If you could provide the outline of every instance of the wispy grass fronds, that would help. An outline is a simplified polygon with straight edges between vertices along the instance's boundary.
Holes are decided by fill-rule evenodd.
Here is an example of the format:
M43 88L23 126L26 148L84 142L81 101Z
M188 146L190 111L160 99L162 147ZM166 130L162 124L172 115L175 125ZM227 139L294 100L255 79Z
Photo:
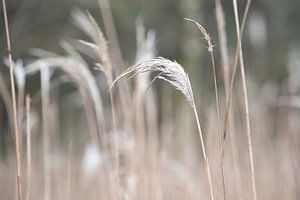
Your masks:
M98 59L95 64L96 68L97 69L103 72L109 87L111 86L113 78L113 71L108 49L107 42L103 34L96 21L90 13L86 14L79 10L75 10L72 15L78 27L82 29L93 41L93 43L82 40L79 40L79 42L92 50L96 54ZM110 101L112 117L112 129L115 135L117 133L116 110L115 108L113 95L114 94L110 93ZM117 185L119 185L119 156L117 143L115 140L114 144L115 166L118 174L117 179Z
M174 88L182 93L183 93L186 98L187 101L193 106L194 106L193 102L194 102L192 90L190 83L190 81L187 74L181 66L175 60L174 62L164 58L160 57L152 59L137 64L132 66L125 71L120 75L113 81L113 85L120 79L125 76L130 75L130 79L138 74L149 72L158 72L159 74L158 79L161 79L166 81L171 84Z
M96 67L103 72L107 80L109 85L112 83L112 65L110 60L107 42L103 34L96 21L90 13L85 14L85 13L80 10L75 9L72 13L72 16L76 25L83 31L91 38L93 42L83 41L85 40L79 40L80 43L93 50L96 54L99 60L99 61L95 63Z
M93 76L89 70L87 66L80 62L76 59L69 57L60 56L60 57L41 58L31 63L26 66L26 71L27 75L36 73L43 68L47 67L61 70L67 74L71 79L74 84L78 87L83 99L86 108L88 107L92 110L87 109L87 118L91 120L90 122L88 119L90 131L97 135L98 131L104 133L105 129L103 113L103 109L102 100L95 80ZM94 110L96 117L96 122L92 119L94 115ZM90 100L91 98L91 105L88 105Z
M120 74L120 71L124 69L124 63L122 54L118 38L114 20L110 5L110 1L108 0L98 0L98 3L100 8L101 14L103 21L105 32L107 36L109 43L110 43L111 53L114 57L113 63L115 67L115 71Z
M17 199L20 200L22 199L22 190L21 175L20 144L20 139L18 123L17 102L15 89L14 70L12 55L12 51L10 41L10 37L8 24L8 20L6 6L6 0L2 0L3 13L5 29L8 57L9 61L10 75L11 93L12 97L12 101L13 121L13 125L15 140L16 160L16 173L17 193Z
M182 66L177 63L161 57L156 58L146 61L142 62L132 66L120 75L114 80L113 85L119 80L123 77L130 75L130 79L138 74L149 72L155 72L159 74L155 77L158 79L164 80L173 86L173 88L181 92L189 103L193 109L197 124L203 155L205 161L205 165L208 178L211 199L214 200L214 196L211 176L211 172L205 148L203 136L198 115L193 95L192 89L189 78L187 74L184 70Z
M196 24L198 28L202 34L204 39L207 41L208 45L208 50L211 54L214 50L213 51L214 46L214 44L213 46L209 35L204 27L196 21L188 18L185 18L185 20L190 21Z
M115 52L113 61L111 58L108 43L104 35L93 16L89 12L85 13L77 9L72 11L72 15L75 25L81 29L85 34L91 38L92 42L81 40L79 40L80 43L91 50L96 55L95 68L103 72L107 82L108 86L111 87L113 78L113 72L118 70L123 64L121 53L115 53L119 51L114 47L118 46L117 42L110 47L114 49L110 52ZM128 88L125 88L125 84L121 84L120 87L118 100L120 101L121 107L124 117L126 125L130 124L129 120L131 117L129 114L128 105L130 101L130 97L128 95ZM110 92L110 96L112 119L112 129L115 134L117 133L117 123L119 114L116 109L114 96ZM91 53L86 51L81 51L89 57ZM112 39L113 41L117 41L116 37L113 40L111 35L107 34L108 38Z

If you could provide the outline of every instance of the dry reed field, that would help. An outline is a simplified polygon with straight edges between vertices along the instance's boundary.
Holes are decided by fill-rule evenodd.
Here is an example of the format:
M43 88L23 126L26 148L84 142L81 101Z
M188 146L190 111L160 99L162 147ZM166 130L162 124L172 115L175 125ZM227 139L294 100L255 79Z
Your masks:
M300 146L299 99L297 95L299 88L299 52L290 50L285 79L276 83L270 82L260 83L256 79L260 72L249 73L249 65L255 65L256 60L249 60L251 53L267 55L269 52L248 51L244 41L258 46L263 45L263 26L258 14L251 10L252 0L239 1L235 0L225 1L217 0L209 2L210 16L214 23L210 25L200 18L190 18L188 9L178 20L189 31L186 37L179 38L187 56L171 58L160 54L158 32L148 28L142 15L135 19L135 32L127 38L135 37L135 49L121 48L121 42L110 0L98 0L97 14L86 9L72 8L69 12L68 26L73 26L80 34L70 38L55 37L60 50L54 51L27 45L28 55L15 56L16 50L12 44L15 29L11 28L8 1L2 0L2 27L5 44L2 48L0 78L0 200L79 200L83 199L124 200L175 200L179 199L244 200L265 200L300 199ZM194 65L192 60L199 57L203 60L203 66ZM126 51L134 52L134 58L126 58ZM171 26L166 19L163 26ZM172 38L174 33L170 30L168 37ZM228 15L232 21L228 26ZM217 31L211 33L211 26ZM224 9L224 4L231 9ZM101 16L100 20L95 15Z

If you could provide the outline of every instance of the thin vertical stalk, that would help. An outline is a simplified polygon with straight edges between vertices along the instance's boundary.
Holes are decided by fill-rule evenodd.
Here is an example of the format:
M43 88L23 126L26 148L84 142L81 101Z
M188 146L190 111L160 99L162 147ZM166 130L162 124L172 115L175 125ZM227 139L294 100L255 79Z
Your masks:
M243 55L242 47L241 46L241 41L238 45L239 56L239 60L241 73L242 81L243 92L244 100L245 114L246 124L247 138L248 142L248 146L250 161L251 174L252 186L253 200L257 200L257 196L255 180L254 162L253 155L252 143L251 134L250 119L249 108L248 99L247 86L246 82ZM236 27L237 37L239 41L240 41L240 30L239 20L237 4L237 0L233 0L233 5L235 21Z
M111 44L112 55L114 55L115 61L115 63L114 63L117 68L115 69L118 74L124 67L123 64L124 63L123 60L121 50L119 43L114 21L110 5L109 0L98 0L99 5L105 29L106 34L108 38L108 40Z
M43 140L43 154L44 174L44 199L46 200L50 200L51 198L51 184L49 166L49 154L50 142L48 117L49 111L50 96L49 92L50 88L50 71L48 66L45 66L41 68L41 83L42 103L42 120L43 124L42 128Z
M12 98L12 104L13 118L13 122L15 141L16 161L16 174L17 194L17 199L20 200L22 199L21 176L21 172L20 151L20 140L19 136L18 119L17 113L16 98L15 84L14 77L14 71L12 57L12 51L11 47L9 29L8 24L8 20L6 6L6 0L2 0L5 29L6 35L7 49L9 62L10 74L10 79Z
M224 131L222 136L223 138L223 143L222 145L223 149L223 153L224 151L224 144L226 139L227 133L227 126L229 121L229 124L231 120L231 116L230 114L232 109L231 106L232 96L233 86L235 79L237 68L239 57L239 51L238 46L240 45L242 38L246 22L247 18L251 3L251 0L247 0L246 7L245 5L245 10L243 16L240 32L240 36L237 40L236 49L234 58L234 62L230 80L230 86L228 91L226 95L226 104L227 102L226 108L224 122ZM236 160L236 163L239 164L239 162L240 161ZM231 136L232 141L232 145L234 141ZM238 155L236 158L238 159ZM240 175L239 173L236 175ZM232 114L233 116L233 111ZM240 189L241 191L241 186Z
M197 21L189 19L186 18L186 20L194 22L197 26L200 31L203 35L208 44L208 53L209 51L212 66L214 86L215 94L216 111L217 119L217 130L219 142L220 152L220 158L222 154L221 139L221 127L220 114L219 99L218 90L217 79L215 63L214 52L213 46L210 38L204 27L197 22ZM223 162L221 162L221 166L222 182L223 191L224 199L226 195L225 186L224 169Z
M30 96L28 95L26 95L26 138L27 162L27 182L26 191L27 189L26 196L26 200L30 200L31 198L31 127L30 110L31 109L30 102Z
M217 115L218 133L218 139L220 148L221 164L221 171L222 183L223 193L224 199L226 199L226 195L225 180L224 169L224 165L222 157L222 153L221 138L221 126L220 115L219 100L218 89L216 73L215 64L215 60L213 52L213 47L212 49L211 47L212 51L209 51L211 57L211 61L213 70L213 74L214 84L215 93L216 109Z
M195 103L196 102L192 101L192 105L194 113L195 118L196 120L198 131L200 138L201 145L204 159L205 161L205 165L208 178L211 199L214 200L214 195L213 188L212 184L211 171L210 167L205 148L203 136L202 132L198 115L196 108Z
M229 92L230 86L230 77L229 58L227 44L227 38L225 24L225 18L221 2L220 0L215 0L215 12L218 32L219 44L220 51L221 63L223 74L223 79L225 91L225 96L227 97ZM231 154L233 161L233 165L235 178L236 180L240 180L240 175L238 157L235 150L236 150L236 144L234 134L234 115L233 110L231 107L229 110L229 129L230 136L231 150ZM225 141L222 140L222 135L220 139L219 137L221 148L221 161L222 173L224 173L224 161ZM236 188L239 192L238 194L240 194L240 187L238 183L236 182L235 181L235 186ZM224 188L224 199L226 199L226 192ZM225 125L224 129L228 128ZM225 186L225 182L223 182L224 187Z
M113 94L112 92L109 93L111 106L112 121L112 125L113 137L114 147L115 165L116 171L117 185L117 189L116 194L117 192L117 198L119 199L121 198L120 187L120 172L119 155L118 139L117 136L118 136L117 131L116 117L114 101ZM109 78L109 81L110 86L112 82Z
M71 172L72 168L71 170L72 164L72 149L73 145L72 140L69 144L68 156L67 163L67 171L65 185L65 198L66 200L70 200L71 198L71 185L72 179Z

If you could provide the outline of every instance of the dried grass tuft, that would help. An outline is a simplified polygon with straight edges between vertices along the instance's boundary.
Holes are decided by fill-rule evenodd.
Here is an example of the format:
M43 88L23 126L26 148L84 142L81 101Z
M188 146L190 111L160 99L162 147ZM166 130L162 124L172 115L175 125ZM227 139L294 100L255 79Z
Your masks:
M208 158L206 152L203 136L197 111L189 78L187 74L184 70L182 66L175 61L171 61L161 57L156 58L146 61L142 62L132 66L116 78L113 83L112 86L119 80L123 77L128 75L132 75L128 78L132 78L138 74L149 72L155 72L159 74L154 78L150 84L151 85L156 79L160 79L165 81L171 84L174 88L182 93L185 97L193 109L194 114L196 121L199 135L206 169L209 184L210 192L210 196L212 200L214 200L214 195L211 176L211 171Z
M157 57L137 64L132 66L125 71L114 80L112 86L120 79L126 76L131 74L130 78L136 76L137 74L149 72L157 72L159 73L156 78L166 81L172 85L176 90L180 91L184 95L191 106L194 106L194 99L190 82L189 78L187 74L184 70L181 65L180 65L175 61L171 61L167 59L161 57Z

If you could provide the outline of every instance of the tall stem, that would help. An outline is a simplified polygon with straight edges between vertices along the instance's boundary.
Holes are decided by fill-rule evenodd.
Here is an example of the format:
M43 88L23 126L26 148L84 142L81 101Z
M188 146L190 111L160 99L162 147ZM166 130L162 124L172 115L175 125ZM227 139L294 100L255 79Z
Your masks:
M50 94L49 95L50 85L50 72L48 66L44 66L41 70L41 83L42 103L42 120L43 124L42 128L43 138L43 154L44 174L44 199L46 200L50 200L51 198L51 179L49 166L50 164L49 159L50 143L49 120L48 113L49 115Z
M26 134L27 158L27 185L26 189L27 191L26 196L26 200L30 200L31 196L31 133L30 128L31 130L30 110L30 96L28 95L26 95Z
M250 119L248 99L247 87L246 83L245 72L244 66L243 53L241 45L241 41L238 45L239 56L240 70L241 68L242 85L243 89L244 101L245 112L246 126L248 145L248 147L250 160L251 176L252 184L253 200L257 200L257 196L255 180L254 162L253 155L252 143L251 134ZM233 4L235 20L237 36L239 42L240 40L240 29L238 11L237 4L237 0L233 0Z
M205 161L205 165L207 173L209 185L210 191L210 195L212 200L214 200L213 186L212 185L211 172L208 158L207 157L205 148L204 143L203 135L201 129L200 123L198 115L194 101L193 100L192 105L193 109L196 120L198 130L200 138L201 145L204 159Z
M114 147L115 165L116 171L117 177L116 175L117 181L117 189L116 194L117 192L117 198L119 199L121 198L120 191L120 175L119 158L119 154L118 139L116 119L115 107L114 102L113 93L111 92L109 93L110 97L111 108L112 118L112 127L113 135ZM111 86L111 82L110 80L110 84Z
M10 41L7 12L6 7L6 1L2 0L3 10L4 19L6 36L7 46L8 57L9 61L10 75L11 90L12 96L12 101L13 119L13 123L15 139L16 162L16 173L17 193L17 199L20 200L22 199L21 182L21 173L20 152L20 142L18 125L17 118L18 120L17 114L16 97L15 86L14 75L14 71L12 57L12 51Z
M215 92L216 110L217 118L218 130L217 128L218 135L218 139L220 150L221 168L221 173L223 192L223 196L225 200L226 198L226 193L225 182L224 167L223 152L222 144L221 139L221 129L220 112L219 101L218 88L217 81L215 64L215 60L214 56L213 51L210 51L211 60L213 71L214 88Z

